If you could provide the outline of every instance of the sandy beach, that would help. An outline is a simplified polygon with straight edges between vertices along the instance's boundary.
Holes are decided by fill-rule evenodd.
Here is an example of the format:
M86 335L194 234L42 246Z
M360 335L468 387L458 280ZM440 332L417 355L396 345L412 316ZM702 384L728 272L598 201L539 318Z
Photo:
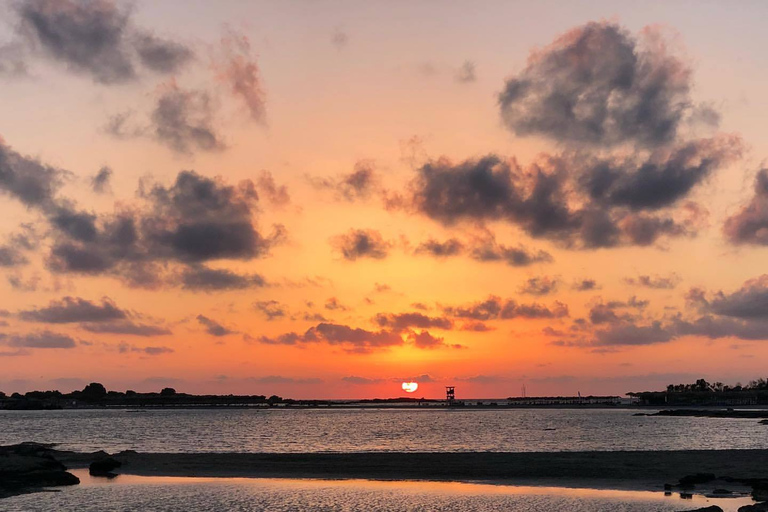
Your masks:
M175 476L297 478L483 481L540 485L658 490L666 483L675 483L684 476L699 473L714 473L718 478L729 477L743 479L768 478L768 450L727 450L719 451L577 452L543 453L343 453L269 454L235 453L149 453L121 452L113 456L123 463L119 473L152 476ZM71 468L85 467L94 459L94 455L69 452L56 452L56 458Z

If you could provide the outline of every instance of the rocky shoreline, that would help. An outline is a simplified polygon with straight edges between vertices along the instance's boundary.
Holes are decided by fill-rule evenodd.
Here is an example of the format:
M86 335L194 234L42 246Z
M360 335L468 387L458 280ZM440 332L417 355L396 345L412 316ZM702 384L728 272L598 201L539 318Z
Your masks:
M45 487L76 484L80 481L65 469L90 468L90 474L110 478L120 473L148 476L293 478L458 481L482 481L509 484L648 490L687 493L726 495L736 488L747 490L758 501L768 501L768 450L746 450L610 452L502 453L270 453L143 453L125 451L110 455L104 452L84 453L56 450L50 445L25 443L0 448L0 497L39 490ZM768 503L758 503L743 511L768 511Z

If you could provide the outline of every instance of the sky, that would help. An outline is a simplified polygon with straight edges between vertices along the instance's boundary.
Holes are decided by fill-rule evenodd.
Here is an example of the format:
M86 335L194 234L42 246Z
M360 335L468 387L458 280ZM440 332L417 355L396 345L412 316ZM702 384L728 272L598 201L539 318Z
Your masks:
M156 391L168 385L187 393L275 394L296 398L402 397L402 381L419 382L415 396L440 397L453 384L459 398L533 395L620 394L697 380L745 383L762 375L768 355L768 164L768 106L763 85L768 79L764 2L314 2L33 0L0 2L0 391L75 390L94 380L113 390Z

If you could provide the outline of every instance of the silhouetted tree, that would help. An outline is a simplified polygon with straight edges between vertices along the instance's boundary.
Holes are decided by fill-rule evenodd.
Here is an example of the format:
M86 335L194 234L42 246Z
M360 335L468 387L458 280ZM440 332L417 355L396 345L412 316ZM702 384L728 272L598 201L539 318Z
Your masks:
M176 390L174 388L166 387L167 388L163 388L160 392L161 396L172 396L176 394Z
M82 394L84 398L91 399L100 399L104 398L107 394L107 390L102 384L98 383L90 383L83 389Z

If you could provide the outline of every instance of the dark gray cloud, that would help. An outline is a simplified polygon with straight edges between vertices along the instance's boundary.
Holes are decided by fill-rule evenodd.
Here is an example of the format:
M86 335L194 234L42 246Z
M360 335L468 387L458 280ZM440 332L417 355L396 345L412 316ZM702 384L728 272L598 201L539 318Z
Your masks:
M55 196L69 174L67 171L43 164L37 159L19 154L4 143L0 137L0 191L16 199L28 207L47 208L53 205Z
M423 329L430 328L434 328L448 330L452 329L453 323L450 319L443 317L432 317L416 312L409 313L389 314L380 313L375 316L374 321L379 327L388 329L398 332L407 330L413 328L419 328Z
M40 238L31 224L22 224L18 232L10 235L5 243L0 244L0 266L5 268L18 267L25 265L29 262L28 254L36 250L39 246Z
M366 353L375 350L403 344L403 339L399 334L388 330L370 331L345 325L329 323L320 323L301 334L293 332L274 337L260 336L258 342L269 344L298 345L310 343L326 342L331 345L337 345L350 352Z
M454 164L444 159L428 162L419 169L417 177L412 184L414 209L449 226L463 220L509 220L520 225L532 236L543 236L574 228L576 220L565 203L563 186L565 174L558 171L546 173L539 169L524 173L515 162L505 161L493 154L479 159L473 159Z
M277 319L283 318L287 316L287 311L284 305L274 300L269 300L267 301L258 301L254 303L254 308L263 313L267 320L270 321Z
M110 191L110 187L111 179L113 175L113 171L110 167L104 166L91 178L91 187L93 191L100 194Z
M251 47L249 39L244 35L230 31L222 38L221 52L215 63L219 80L229 89L230 93L246 107L251 119L260 123L266 122L265 94L261 81L258 65L255 58L251 53Z
M153 111L150 116L151 126L149 133L156 141L178 153L189 154L196 150L207 151L219 151L224 149L226 145L214 125L214 112L211 98L207 92L181 89L174 81L166 85L159 95Z
M509 79L499 97L502 117L507 127L517 135L539 135L562 141L600 145L610 145L628 142L651 146L667 143L675 139L680 125L691 108L690 90L692 85L690 69L684 61L668 52L668 47L659 34L646 29L645 38L639 41L627 31L613 22L589 22L557 38L551 45L533 52L524 71Z
M768 320L768 275L763 275L759 277L748 281L739 289L731 294L726 294L720 291L708 304L708 309L717 315L743 319L759 319Z
M693 188L711 175L714 171L741 156L742 146L740 139L735 136L719 136L708 139L702 139L681 143L671 149L663 148L643 158L607 158L587 159L580 163L579 183L592 202L602 207L626 207L633 211L654 210L670 206L689 194Z
M180 274L179 279L183 288L191 291L212 292L222 291L241 290L266 286L266 281L264 277L258 274L242 274L232 271L224 269L214 269L204 265L198 264L186 267Z
M471 248L470 255L474 260L484 262L502 261L513 267L523 267L538 263L550 263L554 261L551 254L543 250L531 250L521 245L514 247L507 246L497 243L494 238L484 238L476 241Z
M338 199L352 202L358 200L363 200L367 199L376 191L380 189L380 180L373 163L368 160L361 160L355 163L354 170L350 173L342 174L332 178L327 178L309 177L309 180L313 187L322 190L330 190L334 191Z
M451 238L442 242L432 238L419 244L415 250L415 254L427 254L438 258L442 258L456 256L462 254L464 250L464 244L456 238Z
M170 330L164 327L136 322L133 320L124 320L120 321L116 321L93 323L85 323L80 326L88 332L103 334L114 334L149 337L173 334Z
M686 320L678 317L674 319L670 328L679 336L691 335L702 336L712 339L718 339L731 337L743 340L768 340L768 320L761 318L740 319L715 317L710 314L690 320Z
M236 333L237 332L227 328L218 322L201 314L196 316L196 320L204 327L206 332L211 335L217 337L221 337Z
M446 343L444 338L435 336L424 330L419 332L413 331L409 332L407 336L409 341L416 347L422 349L454 348L457 349L464 348L461 344L452 344Z
M91 323L100 322L110 322L116 320L125 320L129 315L117 306L111 299L105 297L98 303L76 297L67 296L57 301L53 301L46 307L20 311L18 317L26 321L58 324L87 322Z
M547 276L542 276L540 277L535 277L527 279L519 289L520 293L538 296L547 295L556 291L559 284L559 279Z
M213 271L200 265L204 262L216 260L248 260L265 255L271 246L282 239L284 232L281 226L276 226L273 234L266 238L256 228L252 217L257 211L258 196L253 183L247 179L236 186L228 185L220 179L207 178L193 171L181 171L170 188L157 184L141 192L145 203L141 209L96 219L89 214L68 212L60 221L53 220L59 227L59 238L53 246L48 267L57 272L95 274L110 272L133 277L135 285L156 286L157 262L176 261L192 265L180 275L183 285L191 288L208 290L242 286L246 283L257 286L263 283L259 276L244 276L224 271Z
M176 72L192 57L192 51L180 43L162 39L135 27L132 22L132 8L127 5L121 6L110 0L30 0L16 3L15 13L19 18L21 39L31 53L41 54L65 65L72 72L88 75L96 82L103 84L117 84L134 80L138 74L139 63L152 71L166 73Z
M653 322L649 325L637 325L629 323L623 324L616 324L605 330L600 330L595 333L595 345L645 345L669 342L674 338L674 334L663 327L660 322Z
M576 291L589 291L601 289L595 279L582 279L577 281L573 284L571 288Z
M768 169L761 169L756 176L754 186L754 196L738 212L726 219L723 228L725 236L731 243L738 244L768 245Z
M417 170L417 175L410 185L410 196L400 198L399 203L447 226L462 223L501 221L515 225L534 238L546 238L568 248L593 248L653 244L662 237L693 236L706 222L707 211L693 202L678 203L716 169L738 158L742 151L739 138L724 136L690 142L637 159L625 158L618 163L595 162L582 156L568 154L558 157L542 157L539 162L524 169L513 161L506 161L495 155L453 163L445 158L428 162ZM516 249L503 247L487 236L478 239L472 254L479 259L505 259L511 264L518 265L549 261L552 256L543 251L533 253L521 247Z
M174 73L178 71L194 58L194 52L188 47L178 42L158 37L151 33L145 32L134 35L133 44L135 49L142 64L149 69L155 72L167 74Z
M656 275L652 276L648 275L640 275L636 277L625 278L624 281L630 285L654 289L673 289L680 283L680 277L675 274L665 277Z
M77 344L75 340L69 336L45 330L44 331L36 332L23 335L11 335L6 337L6 342L8 346L23 348L37 348L41 349L58 348L74 348Z
M392 243L384 239L379 231L368 229L352 229L344 234L335 236L331 240L332 247L341 254L343 258L350 261L354 261L361 258L382 259L386 258L392 245Z
M489 296L486 300L461 306L451 306L442 308L447 315L457 318L485 321L495 319L512 319L517 318L542 319L547 318L551 319L569 316L568 306L556 300L551 307L537 303L519 303L511 298L505 300L495 296Z

